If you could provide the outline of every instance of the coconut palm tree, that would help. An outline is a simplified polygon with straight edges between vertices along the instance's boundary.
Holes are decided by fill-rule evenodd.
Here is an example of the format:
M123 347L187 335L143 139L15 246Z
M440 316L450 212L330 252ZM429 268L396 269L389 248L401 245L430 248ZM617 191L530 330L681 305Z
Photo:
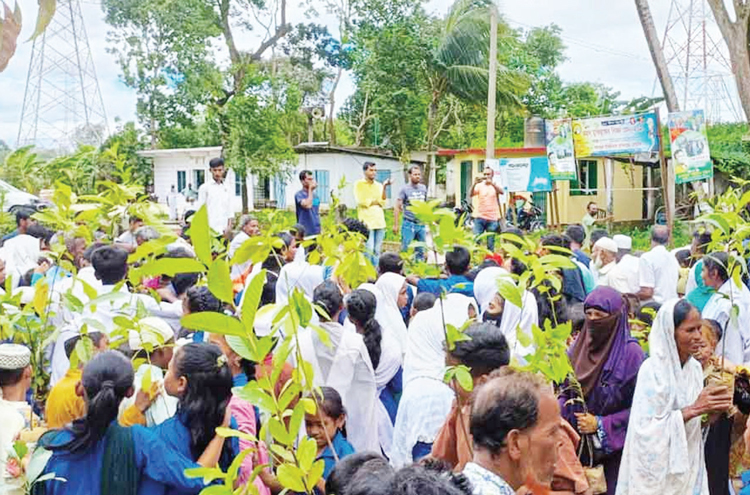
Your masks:
M430 58L425 63L426 76L431 93L428 115L426 142L428 151L434 150L434 142L437 136L436 121L441 102L450 94L466 102L481 104L487 100L489 73L490 29L490 9L496 8L491 0L457 0L452 6L448 15L440 25L440 31ZM522 105L520 96L528 85L528 80L524 74L498 63L496 100L498 108L513 109L520 109ZM498 43L505 43L511 40L511 29L501 19L498 25ZM425 174L429 180L429 171Z

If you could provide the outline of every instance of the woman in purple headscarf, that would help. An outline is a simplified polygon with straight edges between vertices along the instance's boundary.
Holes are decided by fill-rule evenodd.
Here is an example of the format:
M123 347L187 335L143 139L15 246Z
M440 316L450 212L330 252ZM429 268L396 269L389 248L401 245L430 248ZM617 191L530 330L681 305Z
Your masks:
M607 483L607 495L615 494L619 468L638 371L644 359L644 354L636 339L630 336L628 317L628 306L619 292L609 287L599 286L585 298L584 307L586 317L584 328L573 345L569 353L576 378L580 384L585 406L581 403L579 391L567 384L560 397L561 413L582 436L588 436L593 446L593 464L603 464ZM588 451L584 449L582 463L589 466Z

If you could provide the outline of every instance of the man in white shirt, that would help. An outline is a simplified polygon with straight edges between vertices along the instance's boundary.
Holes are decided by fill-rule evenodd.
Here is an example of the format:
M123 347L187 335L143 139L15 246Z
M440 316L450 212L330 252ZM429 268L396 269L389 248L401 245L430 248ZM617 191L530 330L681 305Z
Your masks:
M665 226L657 225L652 228L651 241L652 249L641 256L639 266L639 281L640 289L637 296L643 301L652 299L659 304L678 297L677 290L677 285L679 277L679 265L676 259L666 248L669 238L669 229Z
M617 266L609 273L609 286L617 290L623 294L637 294L640 288L639 279L639 270L640 262L639 258L631 254L632 240L629 236L619 234L612 237L618 248L617 261Z
M180 200L180 194L176 190L176 186L172 184L171 189L166 198L167 205L169 210L169 220L178 220L178 208Z
M234 237L231 242L228 249L228 256L230 261L236 252L246 241L252 237L259 235L260 231L259 223L257 219L250 215L243 215L240 220L239 224L240 230ZM231 270L231 277L234 279L242 275L250 266L252 262L248 261L240 265L232 265Z
M214 158L209 163L211 178L199 187L198 194L198 199L199 205L206 205L209 222L209 226L215 233L223 235L228 238L231 232L233 215L234 215L231 202L234 191L230 191L230 187L226 182L224 177L225 171L224 160L221 158Z
M617 246L614 240L608 237L603 237L596 242L594 246L596 253L592 261L596 267L598 272L597 286L607 286L611 287L610 274L616 266Z
M144 222L142 218L135 216L131 216L129 220L129 226L128 230L121 234L114 242L130 252L132 252L137 246L135 235L135 232L139 229L144 226Z
M717 321L724 331L722 338L716 348L716 353L720 355L723 349L726 357L732 364L741 364L750 361L750 292L743 284L739 287L734 283L729 272L732 268L728 254L723 252L717 252L704 256L703 261L702 277L705 284L717 291L709 300L702 312L702 318ZM737 308L737 318L731 317L733 305Z

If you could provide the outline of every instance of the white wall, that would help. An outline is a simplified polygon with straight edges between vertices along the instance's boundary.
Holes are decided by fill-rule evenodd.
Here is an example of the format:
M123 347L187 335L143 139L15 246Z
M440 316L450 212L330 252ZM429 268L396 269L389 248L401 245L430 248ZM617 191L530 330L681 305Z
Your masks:
M395 158L377 157L335 152L333 153L302 153L298 155L298 164L286 175L270 181L270 198L278 200L279 207L294 209L294 194L301 188L298 175L302 169L314 170L327 170L329 174L329 189L336 191L341 179L345 177L346 185L341 192L341 200L350 208L356 208L353 192L353 183L363 177L362 164L367 161L375 162L380 170L390 170L393 182L386 208L390 208L394 205L397 194L404 185L406 171L410 165L405 165ZM197 189L194 177L194 170L203 170L207 181L210 177L208 162L219 153L212 151L198 152L186 149L151 158L153 162L154 178L154 191L160 203L164 203L172 185L177 186L178 171L185 171L187 176L186 184L191 183ZM235 194L235 173L229 169L226 179L233 195L233 204L235 212L241 212L242 208L241 196ZM253 190L254 178L249 174L248 179L249 207L253 208ZM275 181L283 182L283 198L277 198L277 185Z
M204 170L205 181L211 178L208 162L219 154L207 152L202 154L176 152L166 156L157 156L152 158L154 174L154 192L158 197L159 202L165 204L167 195L172 185L177 186L178 171L186 171L186 184L192 184L194 189L198 189L194 177L194 170ZM242 200L241 195L235 195L235 173L230 169L227 173L226 180L232 195L234 211L238 213L242 211ZM249 205L252 210L253 203L253 186L252 177L248 175L248 185Z
M285 208L294 209L294 195L301 187L298 177L300 170L329 170L329 189L336 191L341 179L345 177L346 185L341 192L341 201L350 208L356 208L353 190L354 183L364 177L362 167L365 161L370 161L376 163L378 170L390 170L392 181L390 197L387 202L386 208L392 207L395 203L396 196L405 183L405 173L410 165L405 165L395 158L373 157L343 153L302 153L298 155L298 164L292 172L285 189Z

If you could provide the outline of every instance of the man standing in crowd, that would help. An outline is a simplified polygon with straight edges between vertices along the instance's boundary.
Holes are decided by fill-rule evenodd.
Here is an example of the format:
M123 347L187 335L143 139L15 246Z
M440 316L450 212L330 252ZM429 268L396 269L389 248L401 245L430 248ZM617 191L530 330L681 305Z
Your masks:
M211 178L200 186L198 193L199 202L199 206L206 205L210 229L217 234L224 235L227 239L231 233L233 213L231 202L233 194L225 180L225 167L223 158L214 158L209 163Z
M177 220L178 218L179 194L176 190L175 185L172 185L170 191L166 197L166 201L169 211L169 220Z
M188 204L192 205L198 197L197 191L193 188L191 183L189 183L186 188L185 188L180 192L185 198Z
M409 209L413 201L426 201L427 197L427 189L425 185L421 183L421 168L417 165L412 165L409 169L409 182L400 190L394 209L393 233L398 235L399 225L399 213L403 209L403 221L401 229L401 251L407 251L408 248L412 241L426 242L426 226L420 223ZM419 246L416 250L417 259L424 259L424 249Z
M374 162L365 162L363 166L364 178L356 182L354 188L354 194L357 205L358 219L366 225L369 231L367 243L368 256L373 264L377 266L377 261L380 255L386 225L383 208L386 200L386 187L391 184L391 179L387 179L383 184L376 181L377 167Z
M474 234L478 236L486 232L490 233L487 243L489 251L494 251L494 234L498 229L500 217L499 198L503 194L503 190L493 182L494 171L491 167L487 166L484 170L483 176L476 178L470 192L471 197L477 196L478 202L474 220Z
M595 241L592 241L591 237L595 224L602 223L612 220L612 215L601 219L598 218L598 205L593 201L588 203L585 214L582 220L582 224L585 232L585 237L583 246L586 247L590 246Z
M488 381L477 389L474 396L470 422L470 433L473 439L474 452L473 461L467 464L463 472L472 485L474 495L513 495L517 493L531 493L523 488L525 484L530 482L550 488L552 482L558 455L559 430L561 426L559 406L550 386L544 379L535 374L504 369L493 373Z
M320 234L321 228L319 212L320 199L315 193L317 185L312 172L308 170L300 171L299 178L303 188L295 194L295 207L297 223L304 227L306 235L316 235Z
M610 277L611 273L616 266L616 259L618 250L615 241L608 237L603 237L597 241L595 245L596 251L596 255L593 261L597 269L599 275L597 281L597 286L606 286L611 287L612 283Z
M651 299L660 304L678 297L677 290L677 285L679 277L679 265L676 259L666 248L669 238L669 231L667 226L657 225L652 228L651 241L652 249L641 256L639 266L639 278L640 290L637 294L642 301Z
M628 236L619 234L612 237L618 248L617 257L617 266L609 273L609 286L617 290L623 294L637 294L640 288L639 281L639 271L640 259L631 254L632 244L632 239Z

